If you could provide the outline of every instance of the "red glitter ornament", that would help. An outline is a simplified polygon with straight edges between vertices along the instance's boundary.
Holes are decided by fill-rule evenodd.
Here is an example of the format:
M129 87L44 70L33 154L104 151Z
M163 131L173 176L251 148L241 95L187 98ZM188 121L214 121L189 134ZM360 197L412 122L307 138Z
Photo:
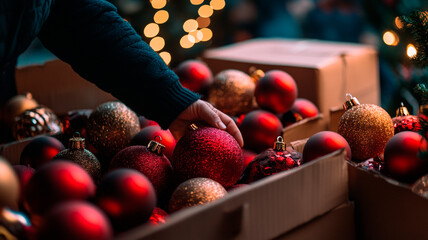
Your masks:
M109 167L110 171L119 168L128 168L137 170L147 177L153 185L159 199L162 199L167 196L174 189L171 189L173 181L173 170L170 161L162 153L163 149L157 149L156 147L164 148L164 146L157 142L151 141L148 146L131 146L124 149L114 156ZM150 147L155 145L154 150Z
M292 107L290 111L296 113L298 113L303 119L307 118L316 117L319 113L319 111L315 104L307 99L301 98L297 98Z
M244 148L259 153L271 147L275 143L275 139L282 133L283 127L281 122L277 116L269 112L262 110L256 110L247 114L241 123L240 128L244 141Z
M213 82L213 76L211 71L208 66L201 61L197 60L188 60L179 64L173 71L178 75L180 83L186 88L194 92L199 92L197 93L204 92Z
M226 188L234 185L241 175L244 168L244 164L242 156L242 151L236 140L228 132L215 128L209 127L205 127L190 131L186 134L178 141L173 154L172 163L177 179L181 182L193 178L202 177L209 178L218 182Z
M271 111L278 114L284 113L290 110L293 104L297 97L297 86L295 80L287 73L283 71L279 70L272 70L267 72L264 76L260 78L256 84L254 95L259 106L263 109Z
M112 228L108 219L100 209L93 205L82 201L72 201L64 203L58 205L48 212L44 218L37 234L37 240L51 240L55 239L68 240L109 240L113 239L113 233Z
M144 223L148 220L151 215L156 204L156 196L154 188L148 178L138 171L131 169L117 169L106 174L98 187L96 195L96 203L107 215L110 219L113 225L115 232L121 232Z
M339 134L335 132L329 131L321 131L311 136L306 143L304 147L302 155L302 159L303 163L309 162L320 157L328 154L340 149L345 148L346 150L348 160L351 160L351 150L349 145L345 138L344 138Z
M394 134L396 134L402 131L408 131L419 132L422 128L418 117L410 114L407 109L404 105L402 102L400 107L396 110L396 117L392 118L392 119L394 126Z
M24 148L20 156L20 165L28 165L36 169L45 164L51 161L53 157L66 148L58 139L48 136L40 136L30 141Z
M279 136L273 148L268 149L261 153L256 156L252 162L248 165L243 174L239 182L240 183L248 184L277 173L288 170L292 168L300 166L301 162L301 154L291 149L287 150L284 142L281 136Z
M21 165L12 165L13 168L18 177L20 185L20 195L18 203L19 203L19 207L21 208L23 207L24 193L30 179L33 175L35 173L35 169L29 166Z
M86 200L93 196L95 192L95 185L92 179L86 171L78 165L69 161L58 160L49 163L37 170L31 178L25 190L24 199L24 204L27 210L31 213L40 215L45 213L55 205L62 202L73 200Z
M390 139L386 145L384 153L384 173L389 176L399 181L406 183L413 183L428 172L428 160L418 156L419 152L427 151L427 140L421 135L417 133L409 131L405 131L396 134Z
M149 219L149 223L153 225L157 225L165 223L168 216L167 212L162 209L158 207L155 207L152 213L152 214Z
M176 143L176 141L170 130L164 130L159 126L148 126L144 128L132 138L130 144L131 146L136 145L140 145L147 146L151 140L155 139L156 136L158 136L162 139L162 143L165 147L164 151L163 152L168 159L171 159Z

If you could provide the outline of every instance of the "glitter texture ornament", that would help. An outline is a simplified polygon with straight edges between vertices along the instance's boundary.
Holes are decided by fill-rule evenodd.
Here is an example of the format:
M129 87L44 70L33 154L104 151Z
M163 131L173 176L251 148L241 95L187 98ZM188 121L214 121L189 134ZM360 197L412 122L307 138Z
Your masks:
M57 205L57 206L47 213L38 231L37 240L51 240L55 239L68 240L109 240L113 239L113 231L110 222L103 212L97 207L91 204L81 201L72 201Z
M139 172L135 170L121 168L107 173L98 187L96 195L96 203L108 216L112 223L115 232L121 232L144 223L148 220L152 213L156 204L156 196L155 191L149 179Z
M351 150L349 145L345 139L339 134L335 132L329 131L321 131L311 136L306 143L303 150L302 155L302 159L303 163L309 162L315 159L333 152L342 148L345 148L347 155L347 160L351 160Z
M217 182L211 179L205 178L192 178L180 184L174 191L170 200L169 207L169 212L175 212L181 209L198 205L203 205L221 198L225 196L227 192L223 186Z
M419 179L412 185L411 190L417 194L422 196L426 198L428 198L428 175L425 175Z
M394 134L394 129L391 117L385 110L378 106L373 104L359 104L358 100L347 93L348 100L344 103L344 108L347 109L341 118L338 127L338 133L344 137L350 146L353 160L357 161L361 161L378 156L383 153L385 146L388 141Z
M402 102L401 105L396 111L396 117L392 118L394 129L394 134L396 134L402 131L410 131L417 132L421 130L422 129L421 125L417 116L410 115L410 114L407 109Z
M261 153L256 156L249 164L245 170L239 182L240 183L248 184L259 180L271 175L294 168L300 166L301 162L301 154L291 149L286 150L286 146L281 136L279 136L276 141L273 148L268 149Z
M428 173L428 160L419 156L419 152L426 151L428 150L428 144L426 139L421 135L417 133L409 131L403 131L393 136L386 145L384 155L384 174L404 183L413 183L419 178Z
M69 161L62 161L58 160L46 164L36 171L28 183L24 196L24 204L27 210L32 214L42 215L46 213L55 205L66 201L77 200L87 200L95 194L95 184L87 172L78 165Z
M115 101L100 104L91 114L89 118L88 130L88 141L94 146L105 161L107 161L113 157L117 153L129 145L131 139L138 133L140 129L138 116L134 112L121 102Z
M69 139L69 148L62 151L55 155L52 160L69 160L77 164L87 171L92 178L96 183L100 181L101 175L101 165L99 161L94 154L89 151L90 150L85 149L85 139L81 137L77 132L76 135Z
M153 225L157 225L165 223L168 216L167 212L162 209L158 207L155 207L152 213L152 214L149 219L149 223Z
M109 167L110 171L119 168L128 168L137 170L147 177L153 185L159 200L160 200L168 196L173 189L170 189L173 182L173 170L170 162L163 153L165 146L161 144L162 140L158 135L157 140L151 140L147 146L148 147L139 145L137 146L130 146L122 150L113 157Z
M0 178L0 209L5 206L16 207L18 202L20 190L19 180L15 172L12 167L5 159L0 156L0 173L1 171Z
M210 69L206 64L199 60L191 59L193 60L187 60L180 63L174 70L178 77L181 84L186 88L194 92L201 93L205 92L209 86L213 83L213 77L212 73Z
M214 105L218 109L226 114L234 116L247 113L253 109L255 104L254 94L255 86L253 78L241 71L232 69L228 69L220 72L214 77L214 81L208 91L207 101Z
M178 181L182 182L191 178L202 177L213 179L218 182L226 188L234 185L242 174L244 166L241 148L235 139L226 131L211 127L204 127L191 130L178 141L174 151L171 163Z
M62 125L58 118L52 110L44 106L38 106L38 107L26 110L21 114L16 117L13 128L13 135L15 139L20 140L25 138L32 137L43 134L47 134L51 135L58 134L62 132Z
M51 161L53 157L66 148L58 139L48 136L39 136L30 141L24 148L21 153L20 158L20 164L24 165L28 165L35 169L37 169L41 166Z
M286 112L290 110L293 104L297 97L297 86L294 79L287 73L283 71L279 70L271 70L266 72L264 76L259 79L256 84L254 95L258 104L262 109L270 111L277 114L281 114Z

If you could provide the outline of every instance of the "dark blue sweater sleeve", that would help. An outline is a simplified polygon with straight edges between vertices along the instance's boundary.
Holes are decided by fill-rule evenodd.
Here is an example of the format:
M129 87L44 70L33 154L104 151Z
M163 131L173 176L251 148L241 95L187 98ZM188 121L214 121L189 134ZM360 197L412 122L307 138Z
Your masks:
M50 15L40 32L39 37L45 46L61 59L71 65L74 70L84 78L92 82L105 91L110 93L136 112L150 119L157 121L163 128L167 128L172 121L186 108L200 96L182 87L176 75L163 61L158 54L151 49L134 30L129 23L125 21L118 15L115 7L104 0L57 0L52 7Z

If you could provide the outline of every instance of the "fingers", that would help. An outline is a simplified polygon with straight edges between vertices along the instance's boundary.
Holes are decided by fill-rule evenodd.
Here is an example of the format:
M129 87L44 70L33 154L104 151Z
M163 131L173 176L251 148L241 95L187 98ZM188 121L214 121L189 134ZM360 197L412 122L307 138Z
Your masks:
M239 129L235 123L232 118L231 118L227 115L219 111L218 112L218 113L223 122L226 124L226 131L230 133L237 141L240 146L243 147L244 144L243 139L243 138Z
M206 102L202 101L201 102L200 107L198 113L199 111L199 114L200 118L212 126L216 127L220 129L225 130L226 128L226 126L220 118L218 114L218 110L217 110L210 104Z

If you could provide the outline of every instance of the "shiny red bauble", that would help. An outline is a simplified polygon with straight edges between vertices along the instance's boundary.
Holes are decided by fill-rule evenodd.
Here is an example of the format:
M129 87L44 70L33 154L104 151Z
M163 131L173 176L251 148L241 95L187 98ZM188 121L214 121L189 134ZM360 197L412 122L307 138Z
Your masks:
M49 211L43 219L42 223L38 230L37 236L37 240L96 240L109 240L113 239L113 233L111 225L108 219L102 211L94 205L81 201L71 201L65 203L59 204Z
M318 109L314 103L306 99L302 98L297 98L292 107L290 111L295 112L293 113L298 113L303 119L308 118L315 117L319 114L319 110Z
M248 167L246 166L258 155L254 152L246 149L243 149L243 153L244 167Z
M20 156L20 164L24 165L28 165L35 169L37 169L41 166L51 161L53 157L66 148L58 139L50 136L40 136L30 141L24 148Z
M65 201L76 200L87 200L95 194L95 185L91 177L85 170L75 163L69 161L57 160L44 165L34 173L27 185L24 196L24 202L25 206L30 213L39 215L45 213L55 205Z
M20 186L20 190L19 205L21 207L23 203L24 195L25 190L31 177L32 177L35 172L35 169L31 167L23 165L12 165L13 168L18 177Z
M149 179L153 186L159 199L167 195L171 190L171 185L173 181L173 170L170 161L163 154L159 155L155 153L150 151L144 146L131 146L124 149L117 153L111 161L110 166L110 171L115 169L122 168L127 168L134 169L142 173Z
M293 104L297 97L297 86L295 80L287 73L283 71L279 70L272 70L267 72L264 76L260 78L256 84L255 92L254 94L257 102L259 106L263 109L279 114L284 113L290 110Z
M244 164L242 156L242 150L235 138L226 131L211 127L205 127L190 131L181 138L177 143L171 163L172 163L177 179L180 183L192 178L202 177L211 179L219 183L226 188L234 185L241 175L244 168Z
M256 110L247 114L243 120L239 128L240 128L243 137L244 143L244 148L259 153L273 146L277 138L282 133L283 127L281 122L277 116L267 111L261 110Z
M306 143L304 147L302 155L302 159L303 163L309 162L315 159L323 156L333 152L340 149L345 148L348 161L351 159L351 150L349 145L347 141L339 134L335 132L329 131L321 131L311 136Z
M149 119L143 116L139 116L140 129L142 129L149 126L159 126L159 125L156 121L152 120Z
M153 225L157 225L165 223L167 218L168 218L168 213L162 209L158 207L155 207L152 213L152 214L149 219L149 223Z
M419 134L411 131L403 131L395 135L387 142L384 153L384 173L389 176L399 181L406 183L413 183L419 178L428 173L428 160L418 156L418 152L427 151L427 140Z
M150 141L155 139L165 146L164 152L163 152L168 159L171 159L176 144L176 140L175 139L170 131L171 130L164 130L159 126L148 126L144 128L134 136L131 140L130 145L141 145L146 146L148 145Z
M132 169L117 169L106 174L98 187L95 200L97 204L107 215L111 221L115 232L121 232L144 223L149 219L156 205L156 193L150 181L141 173Z
M202 92L206 90L213 82L213 75L209 67L201 61L197 60L188 60L179 64L173 71L178 75L180 83L186 88L194 92Z

